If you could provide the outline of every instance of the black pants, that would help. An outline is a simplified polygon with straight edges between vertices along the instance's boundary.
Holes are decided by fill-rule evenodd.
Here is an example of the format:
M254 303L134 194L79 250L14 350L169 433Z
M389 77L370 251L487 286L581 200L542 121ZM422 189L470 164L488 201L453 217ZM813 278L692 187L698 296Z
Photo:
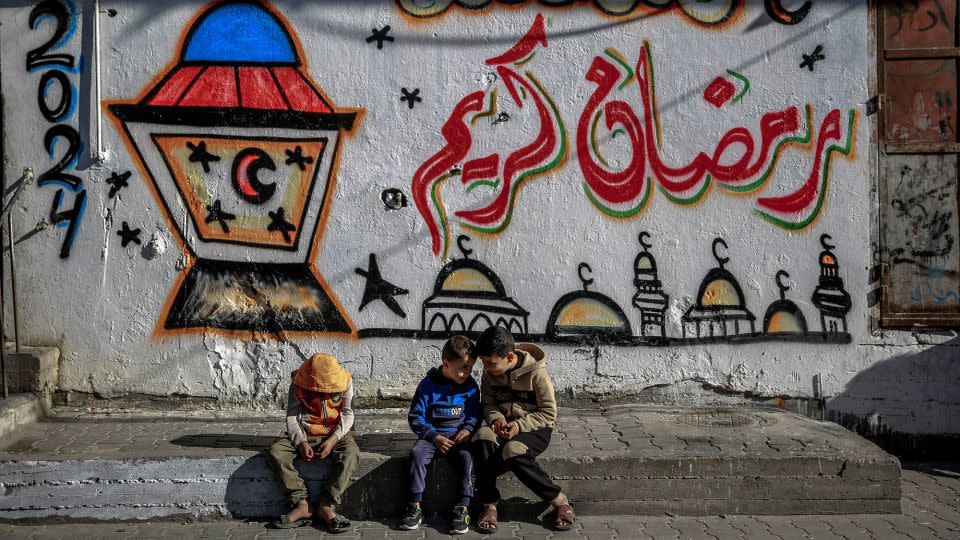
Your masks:
M482 504L494 504L498 502L501 495L496 483L498 477L508 471L513 472L524 485L544 501L553 501L562 491L541 468L535 458L548 447L552 432L552 428L545 428L531 432L521 432L508 442L501 439L496 442L490 441L491 427L485 426L479 429L474 444L474 459L476 475L476 500Z

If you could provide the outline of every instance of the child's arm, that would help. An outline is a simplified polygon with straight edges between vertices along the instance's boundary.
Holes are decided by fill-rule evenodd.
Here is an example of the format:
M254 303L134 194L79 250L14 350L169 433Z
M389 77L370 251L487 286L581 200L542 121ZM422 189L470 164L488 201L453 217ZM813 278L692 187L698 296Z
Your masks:
M474 383L467 396L464 408L464 421L460 428L470 433L474 432L480 420L480 395L479 388Z
M515 420L520 431L525 432L534 431L543 428L553 428L557 417L557 408L552 380L545 368L537 371L533 374L533 386L538 406L537 410Z
M295 388L292 383L289 388L286 415L287 434L294 447L298 447L303 443L307 442L307 437L300 424L299 417L302 412L302 406L295 393Z
M491 425L497 420L505 420L504 416L497 406L493 393L493 387L485 372L481 380L481 401L483 418Z
M432 444L437 437L437 433L432 425L427 421L426 414L429 406L427 396L427 392L424 386L428 382L424 380L419 385L412 400L408 416L408 422L412 430L419 439L423 439Z
M351 379L347 388L342 397L343 403L340 413L340 417L338 426L334 432L337 441L341 440L350 430L354 426L355 416L352 407L352 401L354 394L353 380Z

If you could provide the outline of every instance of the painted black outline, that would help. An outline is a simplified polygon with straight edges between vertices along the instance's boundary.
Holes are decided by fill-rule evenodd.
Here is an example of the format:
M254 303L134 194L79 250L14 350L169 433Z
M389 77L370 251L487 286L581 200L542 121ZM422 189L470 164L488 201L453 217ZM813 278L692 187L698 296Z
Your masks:
M260 148L256 147L248 147L237 152L230 169L232 187L242 200L255 205L262 205L269 201L276 192L277 186L276 182L265 184L259 181L256 173L263 168L272 171L277 171L277 165L269 155ZM240 166L241 156L245 157L249 154L257 157L247 169L246 179L257 194L256 196L249 196L242 190L237 173ZM304 172L306 167L301 167L299 171ZM321 159L324 150L321 150Z
M44 72L38 84L38 108L46 120L52 123L56 123L66 118L71 111L71 107L73 104L73 88L72 83L66 73L57 69L51 69ZM47 96L47 85L55 79L60 85L61 89L60 101L55 109L50 109L47 105L46 94Z
M746 334L740 332L739 325L740 321L749 321L751 330L748 335L756 335L756 316L746 307L746 300L739 282L734 275L723 267L731 259L720 255L717 251L717 246L721 245L727 248L727 244L722 238L718 237L713 240L711 251L719 266L710 269L701 282L697 295L696 303L688 309L681 318L682 335L686 338L687 330L686 324L691 323L697 325L697 339L709 339L726 340L731 338L727 335L713 336L713 323L722 324L725 330L727 321L733 321L737 336ZM722 312L729 310L730 306L704 306L702 300L707 287L717 279L722 279L730 283L737 295L739 304L744 313L726 314ZM702 322L710 323L710 335L705 337L701 335L700 326ZM695 310L705 314L701 316L691 316Z
M177 137L219 139L235 141L240 140L267 142L323 142L323 147L317 158L313 177L310 182L303 208L308 209L317 179L321 163L326 149L329 145L329 137L300 138L292 139L288 137L239 137L234 135L208 134L195 135L188 133L150 133L150 138L157 149L182 199L186 195L181 191L168 159L159 144L158 137ZM207 238L203 235L196 221L196 217L188 209L188 213L197 233L197 239L203 242L224 243L263 249L276 249L285 251L296 252L299 248L299 242L303 231L298 227L294 241L288 246L277 246L238 240ZM169 205L163 197L159 184L146 164L141 151L134 140L125 123L124 128L130 141L137 151L142 162L147 169L169 216L173 216ZM326 199L332 177L333 162L328 171L327 181L322 200ZM173 225L180 234L186 246L186 236L180 228L179 221L171 219ZM322 206L318 212L318 218L314 228L319 224L323 211ZM336 138L338 147L340 137ZM337 157L335 152L333 158Z
M331 112L315 113L287 110L257 109L229 107L162 106L126 103L116 103L108 105L108 109L122 122L151 123L184 127L263 128L281 128L320 131L352 130L358 114L357 112Z
M570 292L560 297L555 304L547 320L544 336L549 340L554 340L571 337L581 337L585 338L596 337L610 338L627 341L634 337L632 327L622 308L608 296L595 291L582 290ZM613 311L614 315L621 319L623 326L619 328L611 328L587 326L557 326L556 320L562 310L571 303L581 299L585 299L597 301Z
M375 300L381 300L393 313L402 318L406 318L406 313L394 297L409 294L409 290L397 286L383 278L375 253L369 253L367 269L355 268L355 273L367 279L358 312L362 312L365 307Z
M797 9L792 12L784 8L780 0L764 0L764 7L769 17L773 20L784 25L796 25L803 21L809 13L812 7L812 2L808 0ZM783 17L778 15L778 11L784 15Z
M846 334L848 330L846 317L852 307L852 300L849 292L845 290L842 279L839 274L840 268L839 261L833 251L836 246L827 242L833 238L828 234L821 234L820 242L823 249L817 258L821 272L818 283L811 297L811 302L820 311L821 327L824 333L834 333L827 330L826 317L840 318L842 325L841 334ZM823 260L827 255L834 260L834 265L824 265ZM827 267L835 268L835 275L828 275L826 271ZM834 295L825 291L837 291Z
M646 325L658 326L660 330L660 339L666 339L666 321L665 312L669 305L670 295L664 292L662 282L659 278L656 259L649 250L653 246L646 240L651 236L647 231L643 231L638 234L638 240L643 250L635 257L633 266L634 276L633 282L636 292L632 298L631 305L640 311L640 332L642 337L655 337L646 335ZM639 304L644 294L658 294L662 296L662 307L658 309L643 307ZM639 280L640 271L638 267L641 259L648 259L652 268L643 272L653 275L653 280ZM654 314L659 320L658 322L646 322L646 318ZM641 285L649 285L654 288L650 291L641 290Z
M51 50L56 50L58 44L66 35L70 25L70 19L72 15L65 4L56 0L45 0L34 6L29 15L28 26L34 31L38 30L37 23L44 15L53 15L56 21L56 26L52 37L46 42L26 53L26 71L30 72L39 67L50 65L63 66L69 69L74 69L75 56L68 54L45 54Z

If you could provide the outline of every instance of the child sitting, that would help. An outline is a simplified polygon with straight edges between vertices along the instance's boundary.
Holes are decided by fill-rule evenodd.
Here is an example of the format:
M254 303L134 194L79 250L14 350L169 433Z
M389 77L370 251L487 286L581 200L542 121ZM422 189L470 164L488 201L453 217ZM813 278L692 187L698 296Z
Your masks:
M468 508L473 494L471 478L473 461L467 442L479 421L479 389L471 374L476 360L472 352L472 344L466 336L454 335L445 343L441 352L442 367L431 369L420 383L411 404L408 418L410 426L419 439L410 452L410 497L407 511L400 521L400 528L406 530L416 530L422 522L422 511L419 505L425 488L426 466L432 461L437 449L443 454L455 456L461 473L460 498L454 509L449 529L450 534L462 534L468 532L469 520Z
M490 327L479 336L474 351L484 365L481 386L482 412L487 424L479 428L474 436L477 465L477 499L484 507L476 525L481 532L492 533L497 529L497 502L501 496L495 480L506 471L512 471L521 482L543 500L550 502L554 517L553 528L560 530L570 530L577 519L567 497L542 469L535 458L547 449L557 416L554 388L546 366L545 353L537 346L530 344L515 344L512 335L503 327Z
M359 450L352 433L354 414L351 404L354 393L351 374L340 365L334 356L318 352L292 373L292 383L289 390L286 418L287 437L276 442L269 450L267 462L281 483L292 510L273 525L279 528L293 528L309 524L315 516L329 533L345 533L350 527L350 521L336 513L334 505L341 503L341 497L359 460ZM304 481L292 463L298 455L306 462L331 458L331 470L326 484L321 491L317 509L310 503Z

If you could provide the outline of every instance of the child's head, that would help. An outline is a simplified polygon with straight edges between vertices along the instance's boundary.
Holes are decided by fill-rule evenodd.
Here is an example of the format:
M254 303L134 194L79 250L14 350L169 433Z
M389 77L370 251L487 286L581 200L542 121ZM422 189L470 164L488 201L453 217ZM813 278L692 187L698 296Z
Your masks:
M326 353L316 353L296 370L292 372L292 383L306 391L321 393L338 393L345 392L350 383L351 375L347 370L342 367L334 356Z
M501 375L516 362L515 345L514 339L510 332L501 326L494 326L488 328L480 334L474 348L475 354L479 357L488 373L495 375Z
M473 351L473 344L468 338L462 335L453 335L444 345L441 352L442 367L441 368L443 375L459 384L466 382L470 377L476 361L476 357Z

